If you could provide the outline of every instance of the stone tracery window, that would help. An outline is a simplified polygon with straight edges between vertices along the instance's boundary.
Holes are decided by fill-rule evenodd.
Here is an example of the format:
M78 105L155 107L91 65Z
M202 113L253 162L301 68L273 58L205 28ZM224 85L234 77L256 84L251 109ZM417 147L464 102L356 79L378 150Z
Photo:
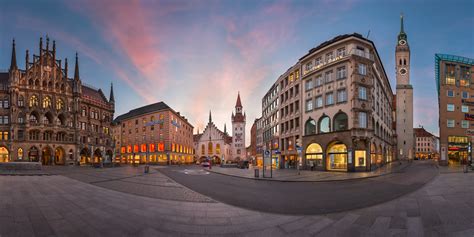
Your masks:
M47 96L47 98L46 96L43 100L43 108L50 108L51 106L51 98Z
M38 105L38 99L36 95L32 95L29 100L29 107L39 106Z
M56 109L58 110L62 110L64 106L64 103L62 99L57 99L56 104Z

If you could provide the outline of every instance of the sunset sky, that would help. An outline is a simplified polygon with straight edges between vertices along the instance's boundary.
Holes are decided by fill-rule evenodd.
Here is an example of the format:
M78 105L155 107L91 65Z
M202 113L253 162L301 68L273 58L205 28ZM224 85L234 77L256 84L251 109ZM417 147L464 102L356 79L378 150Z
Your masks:
M17 41L17 57L20 68L24 68L25 49L29 49L31 54L38 54L39 37L49 35L50 40L56 40L59 60L67 57L72 63L76 50L79 54L81 78L83 82L102 88L108 97L110 82L114 83L116 106L116 116L146 104L163 101L188 118L195 127L202 131L207 122L210 109L214 121L219 128L232 126L230 118L239 90L247 119L247 135L255 118L261 116L261 99L276 79L310 49L324 41L340 34L358 32L365 36L370 29L369 39L374 41L394 89L395 87L394 54L397 34L400 28L400 12L405 15L405 26L411 51L411 81L414 87L415 127L422 125L434 134L438 135L438 113L437 96L434 75L434 53L445 53L474 58L474 1L374 1L256 1L232 1L228 0L210 1L98 1L94 0L62 1L42 0L38 1L0 0L0 70L9 69L12 37Z

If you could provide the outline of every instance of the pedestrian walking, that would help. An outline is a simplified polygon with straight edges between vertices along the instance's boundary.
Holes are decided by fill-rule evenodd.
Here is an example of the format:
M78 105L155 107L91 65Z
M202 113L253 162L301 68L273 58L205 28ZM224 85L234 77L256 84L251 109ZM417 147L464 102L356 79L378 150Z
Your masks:
M315 170L314 169L314 162L311 162L311 171Z

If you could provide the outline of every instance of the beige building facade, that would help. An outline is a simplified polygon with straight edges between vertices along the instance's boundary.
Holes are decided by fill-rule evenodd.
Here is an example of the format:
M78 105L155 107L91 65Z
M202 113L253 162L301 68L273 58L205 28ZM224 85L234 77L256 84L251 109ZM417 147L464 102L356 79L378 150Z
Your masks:
M115 155L115 162L127 164L143 164L147 163L164 165L169 164L187 164L195 162L193 155L194 151L193 144L193 127L186 118L163 102L159 102L132 110L125 114L118 116L114 121L114 137L116 144Z
M415 140L415 159L433 159L438 158L437 139L437 137L432 134L424 129L423 127L419 128L414 128Z
M303 89L302 98L304 105L303 119L304 123L303 148L303 159L302 166L308 169L338 171L370 171L385 163L391 162L394 158L395 141L394 137L395 132L392 126L393 116L393 92L374 43L358 34L340 35L310 50L308 54L300 59Z
M194 139L195 159L201 162L207 159L211 159L213 164L219 164L223 162L232 161L232 137L228 135L226 129L226 125L224 125L224 131L222 131L216 126L212 120L212 115L210 111L209 116L209 121L207 125L204 129L202 133L198 133L194 135Z

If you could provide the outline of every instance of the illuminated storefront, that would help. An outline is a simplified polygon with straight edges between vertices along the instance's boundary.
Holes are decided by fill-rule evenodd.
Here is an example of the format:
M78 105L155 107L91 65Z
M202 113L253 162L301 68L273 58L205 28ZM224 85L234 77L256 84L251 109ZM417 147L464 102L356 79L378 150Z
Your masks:
M322 167L323 153L323 151L320 145L316 143L311 143L306 149L305 157L306 159L306 165L309 167Z
M468 159L471 148L471 143L469 142L469 138L466 136L448 136L448 163L451 165L459 165L462 159Z
M347 171L347 146L341 143L335 143L331 145L330 145L328 149L327 160L327 169L330 170L336 170Z

